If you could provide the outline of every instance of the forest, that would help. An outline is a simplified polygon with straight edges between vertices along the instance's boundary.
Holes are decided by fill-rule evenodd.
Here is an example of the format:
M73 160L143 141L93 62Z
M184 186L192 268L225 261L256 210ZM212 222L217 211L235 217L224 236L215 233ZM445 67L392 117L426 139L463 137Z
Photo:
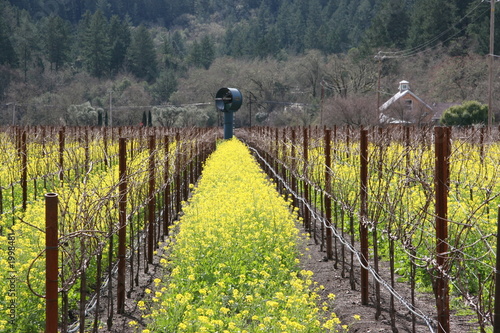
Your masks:
M146 123L156 126L214 126L220 117L213 107L213 96L221 86L235 86L242 90L246 104L236 116L237 126L267 125L351 124L360 125L376 123L377 91L383 102L396 92L398 82L404 79L412 82L412 89L429 103L460 103L472 100L486 103L489 42L490 4L479 0L446 1L442 0L353 0L191 0L187 1L105 0L0 0L0 124L6 125L137 125ZM500 44L500 36L495 34L496 50Z

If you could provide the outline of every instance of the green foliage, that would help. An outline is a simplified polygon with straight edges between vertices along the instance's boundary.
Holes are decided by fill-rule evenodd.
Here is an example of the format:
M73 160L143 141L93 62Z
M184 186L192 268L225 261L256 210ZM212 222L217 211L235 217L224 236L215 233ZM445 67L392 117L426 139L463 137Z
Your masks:
M420 47L431 41L435 42L447 42L457 32L455 25L457 21L457 8L454 3L446 0L421 0L416 3L412 11L411 20L411 26L409 30L408 43L408 47Z
M446 110L443 114L440 120L441 124L451 126L463 126L479 124L483 124L487 123L488 111L488 106L480 103L476 101L467 101L461 105L453 106Z
M157 75L157 63L155 50L152 38L149 32L145 26L142 25L133 31L132 36L132 40L129 48L128 49L127 60L130 71L137 77L149 81L153 81Z
M52 15L43 21L44 41L44 46L45 52L51 65L51 69L59 70L68 60L71 45L70 34L70 27L68 23L58 16Z
M10 65L14 67L17 65L17 58L10 36L9 32L10 28L5 21L4 16L5 9L3 3L0 3L0 65Z
M175 73L171 70L167 70L162 72L156 82L151 86L150 91L154 99L155 103L160 104L164 103L169 101L170 96L176 91L178 86L178 82L175 76Z
M80 105L71 105L68 109L68 118L67 116L68 125L77 126L93 126L97 124L99 119L97 114L102 113L102 109L96 109L90 105L90 101Z
M109 37L107 33L108 29L108 23L102 12L98 10L91 17L89 23L84 32L82 50L83 60L86 68L91 75L99 78L108 73L111 53L110 42Z
M127 50L131 42L131 34L129 24L130 23L126 21L122 21L116 15L111 18L109 30L109 37L111 44L110 71L115 74L119 72L122 68L124 64Z
M209 36L204 36L199 43L196 39L191 47L191 51L189 57L190 61L194 66L198 67L202 67L208 69L214 60L215 56L214 44L211 40Z

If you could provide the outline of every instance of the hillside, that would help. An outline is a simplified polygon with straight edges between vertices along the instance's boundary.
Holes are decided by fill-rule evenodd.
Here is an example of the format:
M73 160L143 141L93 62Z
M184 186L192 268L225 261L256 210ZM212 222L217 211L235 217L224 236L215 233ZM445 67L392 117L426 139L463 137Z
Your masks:
M240 125L261 124L289 124L296 117L285 114L284 105L299 103L307 107L296 124L310 124L318 120L321 103L327 98L341 98L351 114L356 108L372 106L380 66L374 58L380 50L385 57L380 74L382 93L392 94L402 78L410 80L423 96L437 102L458 102L474 99L484 102L485 63L484 54L488 53L489 27L489 5L485 2L466 0L457 1L331 0L238 0L146 1L142 0L54 1L0 0L0 99L3 106L0 110L0 121L4 124L50 124L89 125L113 121L113 125L136 125L156 105L177 105L164 110L176 126L210 126L217 122L217 115L211 107L200 108L199 103L211 103L214 92L221 86L236 85L243 90L247 103L241 112ZM69 107L89 102L100 117L69 113ZM339 122L356 125L362 120L344 119ZM160 110L152 113L155 120ZM167 125L153 120L154 125Z

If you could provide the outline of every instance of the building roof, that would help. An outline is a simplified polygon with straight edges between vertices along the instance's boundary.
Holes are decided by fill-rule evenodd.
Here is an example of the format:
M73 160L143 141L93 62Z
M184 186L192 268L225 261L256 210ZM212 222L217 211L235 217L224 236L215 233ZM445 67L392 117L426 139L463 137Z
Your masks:
M426 103L420 98L412 92L409 90L403 90L405 91L400 91L390 98L390 99L380 106L379 110L381 111L385 111L387 109L393 104L399 100L403 97L409 94L412 96L430 110L434 109Z
M433 105L433 109L435 112L432 120L439 121L444 111L453 106L460 105L460 103L434 103Z

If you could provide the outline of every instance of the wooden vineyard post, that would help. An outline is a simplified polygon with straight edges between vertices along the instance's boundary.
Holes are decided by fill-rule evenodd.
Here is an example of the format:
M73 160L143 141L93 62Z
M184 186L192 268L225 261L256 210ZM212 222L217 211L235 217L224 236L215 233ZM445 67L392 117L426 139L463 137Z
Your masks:
M435 204L436 218L436 258L438 269L436 280L436 300L438 324L438 333L445 333L449 332L450 313L449 310L449 290L447 274L448 259L447 255L448 249L447 201L449 178L449 172L450 136L449 128L441 127L435 127L435 192L436 200Z
M127 173L126 156L127 153L126 148L126 138L120 138L119 141L119 226L118 239L119 243L118 248L118 266L117 289L117 313L120 314L124 313L125 307L125 292L126 288L125 284L126 264L126 208L127 198L126 196L127 190L126 171Z
M49 193L45 195L45 212L46 234L46 326L45 333L58 333L58 195L54 193Z
M155 157L154 153L155 147L155 138L153 134L149 140L149 154L150 152L149 161L149 184L148 207L148 263L151 264L153 263L154 242L155 238L154 236L155 208L156 205L155 200Z
M361 303L364 305L368 305L369 293L368 271L366 267L368 264L368 229L365 222L367 215L367 203L368 169L368 130L361 130L360 147L360 182L361 186L360 191L360 219L361 217L360 226L360 236L361 258L362 267L361 268Z
M333 248L332 239L333 233L331 227L331 219L332 215L331 206L331 167L331 130L326 129L324 134L325 150L325 196L324 200L325 204L325 216L327 225L326 232L326 252L328 261L333 259Z

